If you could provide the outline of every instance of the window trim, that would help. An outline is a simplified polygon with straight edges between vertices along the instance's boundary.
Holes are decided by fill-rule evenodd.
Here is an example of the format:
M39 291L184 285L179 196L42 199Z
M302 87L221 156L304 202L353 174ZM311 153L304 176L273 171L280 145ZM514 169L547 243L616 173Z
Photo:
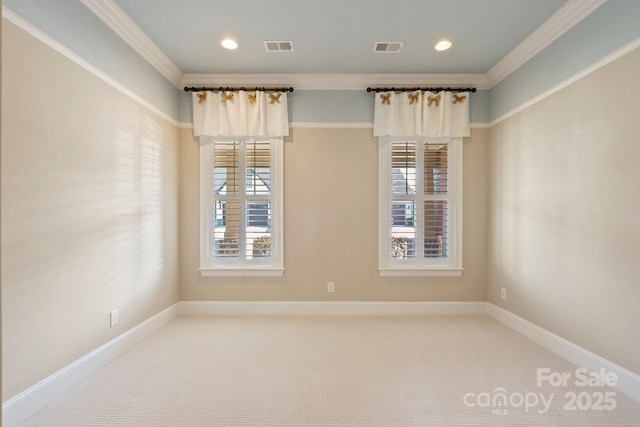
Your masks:
M284 275L283 254L283 139L275 137L269 138L223 138L201 137L200 148L200 265L199 269L201 276L213 276L230 277L234 276L259 277L276 277ZM210 178L215 142L246 142L249 141L271 141L271 216L271 261L267 263L262 258L256 262L240 264L233 264L222 262L216 265L211 255L211 228L210 219L213 196L212 180Z
M384 277L431 276L461 276L464 269L462 265L462 223L463 201L462 194L463 172L463 138L425 137L413 137L379 137L378 156L378 192L379 196L378 217L379 221L378 248L378 267L379 275ZM392 176L391 159L391 143L395 141L404 141L420 143L432 143L445 142L449 143L449 158L450 202L454 205L449 209L450 219L450 256L448 262L426 262L418 260L405 263L401 262L393 262L390 255L391 241L391 204L393 197L390 184Z
M229 277L281 277L284 273L284 268L280 268L274 267L272 268L260 266L252 267L238 268L226 267L202 267L198 269L202 276Z

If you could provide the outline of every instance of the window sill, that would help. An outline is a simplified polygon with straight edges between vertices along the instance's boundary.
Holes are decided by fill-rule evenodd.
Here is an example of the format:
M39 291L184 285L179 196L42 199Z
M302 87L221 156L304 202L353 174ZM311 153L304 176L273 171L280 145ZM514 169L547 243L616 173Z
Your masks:
M380 277L403 277L426 276L461 276L464 269L462 268L380 268L378 269Z
M284 268L219 268L198 268L202 276L235 277L282 277L284 273Z

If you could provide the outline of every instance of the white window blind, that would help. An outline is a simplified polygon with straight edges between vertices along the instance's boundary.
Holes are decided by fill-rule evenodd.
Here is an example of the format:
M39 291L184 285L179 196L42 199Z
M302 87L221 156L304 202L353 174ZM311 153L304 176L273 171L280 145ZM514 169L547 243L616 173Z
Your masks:
M423 173L424 191L423 211L424 219L424 258L448 258L450 242L448 206L450 197L448 166L449 152L449 144L439 144L425 143L423 159L424 163Z
M461 166L461 141L448 138L438 140L383 138L381 142L380 155L380 271L387 273L391 270L407 269L417 274L418 270L433 269L442 273L446 269L461 269Z
M266 274L268 269L282 270L281 243L281 175L280 148L281 140L247 140L245 141L219 141L213 142L202 148L202 186L210 189L203 198L202 226L204 239L202 245L201 270L213 274L240 275L242 269ZM217 274L208 270L219 270Z

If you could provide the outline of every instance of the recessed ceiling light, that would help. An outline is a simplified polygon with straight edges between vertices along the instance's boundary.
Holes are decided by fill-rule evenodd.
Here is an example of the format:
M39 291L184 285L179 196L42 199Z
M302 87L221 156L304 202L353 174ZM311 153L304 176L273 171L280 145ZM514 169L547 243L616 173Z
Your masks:
M443 51L448 49L452 46L452 42L448 40L441 40L434 46L435 50L439 51Z
M221 42L221 44L222 46L227 49L235 49L239 46L238 45L234 40L230 39L226 39Z

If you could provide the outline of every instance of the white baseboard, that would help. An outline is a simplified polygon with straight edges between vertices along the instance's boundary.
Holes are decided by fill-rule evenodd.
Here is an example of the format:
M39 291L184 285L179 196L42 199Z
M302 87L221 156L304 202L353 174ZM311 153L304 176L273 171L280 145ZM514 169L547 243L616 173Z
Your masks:
M614 372L618 378L617 389L640 402L640 376L617 365L530 322L493 304L485 302L357 302L277 301L255 302L229 301L183 301L175 304L150 318L14 397L4 402L2 408L4 426L16 426L58 397L93 374L150 335L180 315L235 315L239 316L258 315L359 315L366 316L421 315L488 315L529 339L580 367L595 371L603 367L607 372Z
M487 310L486 314L548 350L558 355L579 367L585 368L594 373L603 368L608 372L616 373L618 379L616 389L640 402L640 376L605 359L518 316L491 303L486 303Z
M369 315L373 316L382 315L484 315L486 311L486 302L363 302L303 301L262 301L258 302L248 301L181 301L179 305L179 315L238 315L243 316L254 315Z
M16 426L30 417L53 400L98 371L150 335L178 316L178 304L175 304L146 320L67 366L3 403L2 408L2 426L9 427Z

